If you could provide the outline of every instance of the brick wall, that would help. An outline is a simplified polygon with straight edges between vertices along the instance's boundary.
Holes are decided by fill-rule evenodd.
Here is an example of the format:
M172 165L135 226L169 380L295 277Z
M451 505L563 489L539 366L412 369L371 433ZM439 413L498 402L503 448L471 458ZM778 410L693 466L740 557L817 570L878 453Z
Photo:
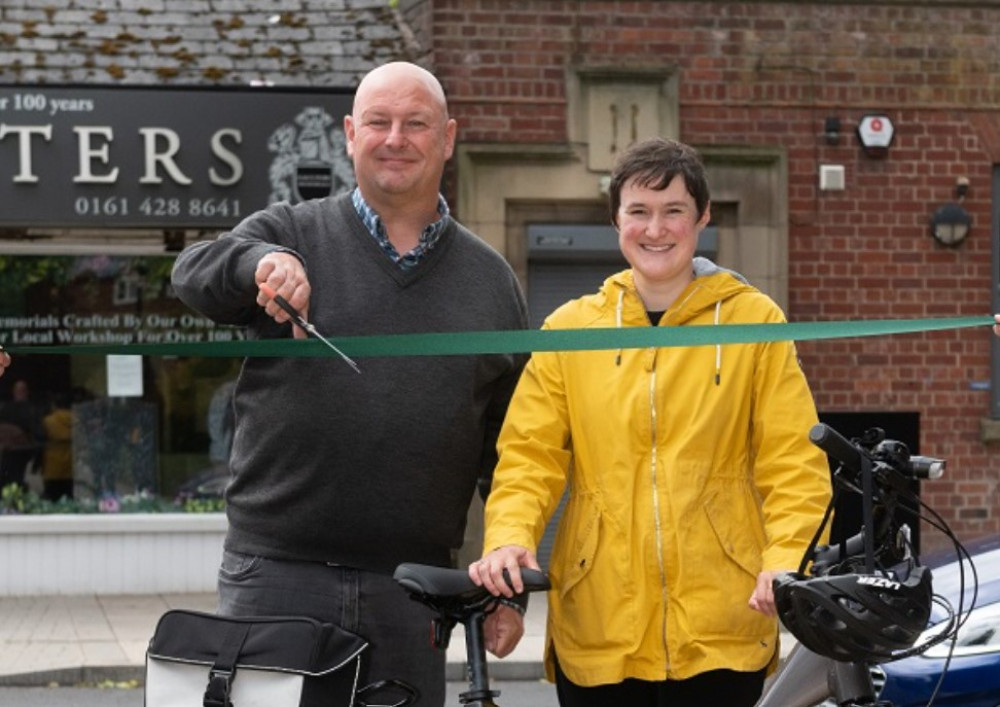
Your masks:
M791 321L948 317L987 314L991 308L991 174L1000 157L1000 10L996 3L680 2L624 2L508 0L437 0L433 8L434 66L446 86L463 142L563 143L567 140L565 76L573 67L676 66L680 77L680 138L695 145L778 146L788 151ZM913 411L921 413L921 452L949 460L947 479L924 486L923 494L963 537L1000 530L1000 449L981 441L980 420L989 414L989 393L972 384L989 380L990 336L985 328L950 332L805 342L798 347L822 411ZM973 231L961 248L945 249L930 238L929 217L936 207L952 199L957 177L970 179L965 205L973 218ZM897 126L889 156L874 160L863 153L853 132L862 116L870 112L888 115ZM819 164L844 164L847 190L825 193L818 189ZM843 131L838 145L828 145L822 133L826 116L839 116Z

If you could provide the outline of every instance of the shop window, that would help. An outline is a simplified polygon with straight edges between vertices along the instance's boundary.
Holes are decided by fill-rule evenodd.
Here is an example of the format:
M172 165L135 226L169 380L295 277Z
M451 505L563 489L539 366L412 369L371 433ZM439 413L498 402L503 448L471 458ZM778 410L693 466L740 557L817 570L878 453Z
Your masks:
M218 325L190 310L174 296L169 281L173 255L78 255L0 255L0 343L19 347L15 364L0 380L0 414L19 384L30 391L30 402L41 418L61 408L72 412L72 433L61 441L64 470L46 469L44 447L58 443L53 435L35 431L31 436L39 451L13 481L41 495L58 489L80 500L146 491L168 501L192 486L219 490L225 478L229 436L226 395L238 374L239 358L144 356L126 373L135 379L127 386L116 385L116 367L109 357L76 352L30 354L32 345L120 344L231 340L241 332ZM49 473L64 476L62 484L47 484Z

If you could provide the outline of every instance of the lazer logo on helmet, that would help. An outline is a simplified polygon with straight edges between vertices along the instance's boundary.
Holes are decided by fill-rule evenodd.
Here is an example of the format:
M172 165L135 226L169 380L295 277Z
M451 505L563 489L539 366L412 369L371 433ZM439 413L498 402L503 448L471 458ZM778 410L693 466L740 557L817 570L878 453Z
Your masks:
M856 582L860 585L865 585L897 591L902 587L900 582L884 578L871 576L859 576Z

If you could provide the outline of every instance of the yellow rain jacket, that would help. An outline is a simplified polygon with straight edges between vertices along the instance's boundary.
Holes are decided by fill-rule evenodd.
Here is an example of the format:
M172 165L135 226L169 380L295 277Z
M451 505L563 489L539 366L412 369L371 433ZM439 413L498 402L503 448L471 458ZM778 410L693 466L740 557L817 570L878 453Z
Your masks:
M516 544L535 550L564 491L568 493L548 568L554 589L549 593L546 660L548 676L553 679L553 649L567 678L581 686L615 683L631 677L645 680L684 679L712 669L758 670L777 661L778 623L747 606L760 571L797 569L832 493L827 458L807 437L818 416L792 342L686 347L535 353L522 374L499 439L500 458L486 509L485 550ZM696 257L696 278L662 317L659 326L784 322L779 306L733 273ZM629 269L609 277L598 293L568 302L547 318L543 329L649 326L646 314Z

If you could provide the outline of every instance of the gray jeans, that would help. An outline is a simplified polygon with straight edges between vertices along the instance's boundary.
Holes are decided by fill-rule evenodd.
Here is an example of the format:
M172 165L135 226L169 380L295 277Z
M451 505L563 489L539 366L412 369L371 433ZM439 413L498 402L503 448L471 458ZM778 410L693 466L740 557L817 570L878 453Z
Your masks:
M430 609L411 599L390 576L352 568L321 563L277 560L225 551L219 574L219 614L233 616L300 615L335 624L366 639L370 645L363 658L360 687L378 680L401 680L415 687L422 696L416 704L422 707L443 707L445 699L445 651L435 649L430 642L430 625L434 614Z

